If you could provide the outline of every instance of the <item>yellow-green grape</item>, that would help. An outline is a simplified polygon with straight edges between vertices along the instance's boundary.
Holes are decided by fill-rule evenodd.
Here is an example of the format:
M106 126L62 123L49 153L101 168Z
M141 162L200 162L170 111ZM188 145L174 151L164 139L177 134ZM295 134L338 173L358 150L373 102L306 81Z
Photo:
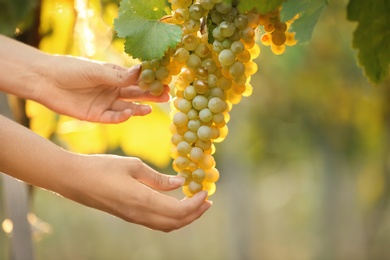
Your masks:
M191 181L188 185L188 189L191 194L193 195L199 192L203 189L203 185L200 183L193 181Z

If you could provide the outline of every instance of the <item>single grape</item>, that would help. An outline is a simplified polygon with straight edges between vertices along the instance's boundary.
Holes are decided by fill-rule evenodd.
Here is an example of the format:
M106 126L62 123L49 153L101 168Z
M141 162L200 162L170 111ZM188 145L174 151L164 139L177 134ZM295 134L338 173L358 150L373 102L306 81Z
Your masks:
M199 168L195 170L192 173L192 180L196 182L200 183L205 179L206 175L205 171L201 168Z
M177 127L181 127L186 126L188 122L188 118L186 114L182 112L178 111L180 112L175 113L173 117L173 122Z
M199 117L202 122L207 123L211 121L212 119L213 114L212 113L208 108L206 108L202 109L199 113Z
M226 110L227 107L226 102L217 97L214 97L210 99L208 103L208 107L212 113L220 113Z
M191 194L193 194L193 195L201 191L203 188L202 184L194 181L191 181L188 186L188 188Z
M155 79L156 78L154 70L150 69L145 69L143 70L142 71L140 77L145 83L152 83Z
M198 137L200 140L207 141L211 139L212 131L210 127L208 126L202 125L204 126L200 126L197 132Z
M192 172L190 170L186 169L182 170L178 172L178 176L184 177L185 181L183 185L188 185L192 180ZM205 176L206 178L206 173Z
M179 143L178 143L176 148L179 155L183 156L187 156L189 153L191 149L191 145L188 142L182 141Z
M218 57L220 62L222 66L229 66L233 64L236 59L236 56L232 50L228 49L225 49L220 52Z

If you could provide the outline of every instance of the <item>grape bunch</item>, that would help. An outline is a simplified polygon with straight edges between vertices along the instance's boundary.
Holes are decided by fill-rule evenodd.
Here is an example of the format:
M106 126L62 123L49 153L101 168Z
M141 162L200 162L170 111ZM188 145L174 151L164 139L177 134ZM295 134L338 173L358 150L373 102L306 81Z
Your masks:
M277 55L283 54L285 52L286 46L292 46L298 42L295 38L295 33L287 31L294 21L300 17L297 15L290 20L283 23L280 19L280 8L279 8L269 13L264 15L260 15L260 24L263 28L265 32L261 37L262 44L266 46L270 46L273 53Z
M254 12L240 13L234 4L219 0L169 0L172 10L172 15L168 21L179 25L182 29L182 36L181 40L174 49L169 49L162 59L143 62L140 78L140 87L151 91L155 96L162 93L164 84L170 83L175 75L174 86L175 96L171 102L171 114L172 122L170 126L172 147L171 154L173 161L173 168L179 176L184 177L185 182L182 188L185 195L190 197L202 190L207 190L209 196L214 193L219 175L213 155L215 151L215 144L224 140L228 133L227 124L230 118L229 113L234 105L239 103L243 96L248 96L252 94L251 77L258 69L257 64L252 60L259 56L260 48L256 41L256 30L260 24L266 27L272 24L272 31L266 31L276 42L281 32L288 36L287 28L279 28L278 12L273 14L262 16ZM286 39L282 44L280 40L276 46L288 44ZM284 27L288 26L285 22Z

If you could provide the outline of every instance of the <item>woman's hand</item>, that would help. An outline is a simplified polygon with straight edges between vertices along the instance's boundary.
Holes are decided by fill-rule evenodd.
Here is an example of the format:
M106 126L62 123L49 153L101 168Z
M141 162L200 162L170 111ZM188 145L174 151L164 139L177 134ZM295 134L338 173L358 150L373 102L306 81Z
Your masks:
M149 105L136 103L138 101L166 102L170 99L168 86L165 87L165 91L161 96L157 97L150 94L149 91L140 89L137 84L140 70L140 66L136 65L129 69L116 65L96 62L84 59L66 56L50 56L49 60L46 64L52 69L46 70L40 69L43 76L35 94L35 99L46 106L59 113L72 116L86 121L108 123L119 123L125 121L131 116L141 116L151 113L151 108Z
M135 103L144 101L165 102L170 99L168 86L165 87L165 91L161 96L156 97L138 87L138 78L140 70L140 65L134 66L130 69L111 64L93 61L74 57L48 54L4 36L0 35L0 69L1 73L0 82L0 90L26 99L30 99L38 102L58 113L68 115L82 120L106 123L121 123L133 115L142 116L151 112L150 105Z
M186 226L201 216L212 204L206 200L207 192L200 192L191 198L180 200L162 193L159 191L169 191L180 187L184 181L181 177L164 175L154 170L137 158L108 155L84 155L72 153L61 148L46 139L39 136L28 129L15 123L8 119L0 116L0 171L31 184L57 193L81 204L112 214L129 222L139 224L150 228L167 232Z
M205 200L208 192L200 192L193 197L180 200L165 194L160 193L159 191L169 191L180 187L184 181L182 177L164 175L154 170L137 158L106 155L91 155L87 156L73 155L71 161L77 161L75 170L66 174L69 175L64 179L64 183L60 187L60 193L65 196L84 205L98 209L119 217L129 222L139 224L152 229L168 232L185 226L191 223L198 218L211 206L211 202Z

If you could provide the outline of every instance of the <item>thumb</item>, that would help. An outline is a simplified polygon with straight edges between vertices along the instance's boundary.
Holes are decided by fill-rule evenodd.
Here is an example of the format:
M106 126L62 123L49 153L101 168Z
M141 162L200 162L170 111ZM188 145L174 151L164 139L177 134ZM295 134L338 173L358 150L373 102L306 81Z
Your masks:
M180 176L173 176L160 173L154 170L148 166L146 166L147 168L143 171L137 171L137 172L133 177L139 181L152 188L158 190L163 191L167 191L175 189L179 187L184 184L184 178Z

